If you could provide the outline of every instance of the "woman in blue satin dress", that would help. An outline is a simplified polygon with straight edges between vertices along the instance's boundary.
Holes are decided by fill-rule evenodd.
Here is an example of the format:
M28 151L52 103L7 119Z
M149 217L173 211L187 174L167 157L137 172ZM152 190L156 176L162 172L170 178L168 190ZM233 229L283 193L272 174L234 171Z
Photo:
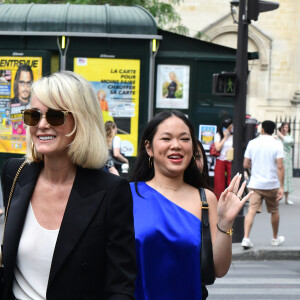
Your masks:
M154 117L148 124L143 135L139 149L139 152L131 178L131 187L134 203L134 219L136 242L138 273L136 284L136 300L197 300L206 298L201 291L200 251L201 247L201 202L198 188L204 187L209 207L209 217L213 248L214 267L216 277L221 277L226 274L231 264L232 246L231 229L235 218L250 195L241 198L245 187L244 182L239 189L241 175L237 174L232 180L229 186L222 194L219 203L200 173L195 162L195 157L199 155L195 136L192 125L185 115L178 111L163 111Z

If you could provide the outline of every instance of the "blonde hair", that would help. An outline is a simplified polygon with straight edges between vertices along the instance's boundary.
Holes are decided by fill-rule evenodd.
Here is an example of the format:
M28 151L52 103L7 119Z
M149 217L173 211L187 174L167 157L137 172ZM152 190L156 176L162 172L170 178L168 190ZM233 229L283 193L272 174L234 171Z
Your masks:
M98 89L97 95L98 99L101 95L101 99L100 97L101 101L103 99L105 99L106 95L106 91L102 89L100 89L99 91Z
M105 132L101 109L96 95L90 83L82 77L70 71L61 71L52 74L48 77L44 77L33 83L32 87L31 98L34 94L41 103L52 109L69 111L73 116L75 125L73 130L67 135L70 136L74 134L74 138L69 147L68 154L74 164L86 168L91 168L95 169L103 167L107 161L108 151L105 136ZM26 157L28 162L32 162L38 160L43 160L43 156L37 152L33 144L29 130L27 130L27 146Z
M106 136L107 144L109 149L112 149L112 142L115 135L114 129L116 128L116 124L112 121L107 121L105 124Z

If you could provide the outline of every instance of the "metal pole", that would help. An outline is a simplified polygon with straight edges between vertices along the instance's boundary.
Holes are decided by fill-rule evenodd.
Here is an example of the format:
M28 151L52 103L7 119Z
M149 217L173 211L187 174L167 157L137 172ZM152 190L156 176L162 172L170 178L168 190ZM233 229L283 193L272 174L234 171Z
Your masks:
M234 158L232 166L232 177L238 172L243 174L243 156L244 152L243 145L243 136L245 120L246 110L247 83L248 69L248 23L246 13L246 0L239 0L239 11L238 34L238 39L236 59L236 67L237 81L238 83L237 88L237 92L235 98L234 116L233 120L234 132L233 140L234 154Z
M234 154L234 159L232 163L232 177L238 172L243 175L243 158L244 152L243 137L245 120L246 110L247 83L248 69L248 24L246 12L246 0L240 0L239 5L238 37L237 48L236 61L237 87L237 92L235 98L235 102L233 122L234 130L233 140ZM236 219L234 224L235 229L233 237L233 242L239 242L242 240L244 233L244 222L243 209L242 209Z

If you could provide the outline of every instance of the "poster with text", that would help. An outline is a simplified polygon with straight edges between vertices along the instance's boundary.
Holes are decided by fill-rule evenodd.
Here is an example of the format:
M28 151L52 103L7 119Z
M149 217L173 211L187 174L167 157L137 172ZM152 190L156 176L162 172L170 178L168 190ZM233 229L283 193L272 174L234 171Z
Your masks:
M39 79L42 75L42 57L32 57L0 56L0 152L24 154L26 150L26 126L23 122L22 117L21 110L30 107L30 100L31 86L34 80Z
M88 58L74 58L74 72L81 75L89 81L90 81L97 95L102 111L104 123L107 121L112 121L116 123L118 130L118 135L121 139L121 152L126 156L137 156L138 132L139 102L140 70L140 60L132 59Z
M214 141L214 137L216 133L217 129L217 126L215 125L199 125L199 139L203 145L203 146L205 150L209 150L210 146L210 144Z
M198 139L202 144L206 154L208 166L209 176L214 176L215 161L215 157L211 156L209 152L210 146L214 141L214 137L217 131L217 126L215 125L204 125L200 124L199 127L199 135Z
M172 108L176 109L180 108L183 109L188 109L189 105L189 91L190 67L182 65L157 65L157 74L156 97L156 108Z

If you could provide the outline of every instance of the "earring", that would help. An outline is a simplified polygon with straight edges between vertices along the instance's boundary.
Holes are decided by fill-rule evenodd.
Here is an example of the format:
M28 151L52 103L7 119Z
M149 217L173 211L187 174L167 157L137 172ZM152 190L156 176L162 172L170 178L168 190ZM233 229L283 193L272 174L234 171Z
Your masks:
M197 165L196 160L195 154L194 156L193 154L193 159L194 165Z
M41 161L42 159L37 157L36 151L33 142L31 145L31 151L32 157L34 161L35 162L37 163Z
M151 156L149 156L149 168L151 169L153 166L153 157Z

